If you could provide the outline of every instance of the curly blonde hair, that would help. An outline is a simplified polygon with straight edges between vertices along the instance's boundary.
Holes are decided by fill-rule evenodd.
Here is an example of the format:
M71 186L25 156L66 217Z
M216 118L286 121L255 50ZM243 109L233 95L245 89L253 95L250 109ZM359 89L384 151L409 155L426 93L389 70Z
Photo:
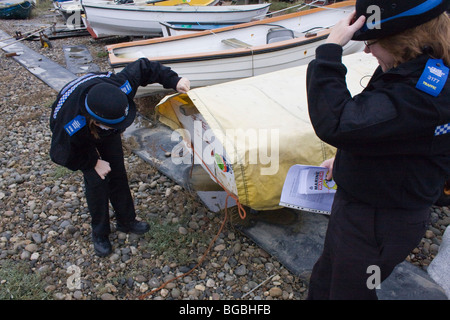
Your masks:
M434 19L413 28L408 29L400 33L380 39L378 41L381 46L393 55L394 59L394 67L395 67L404 62L411 60L424 53L425 48L434 59L442 59L447 66L450 65L450 19L446 12L444 13Z

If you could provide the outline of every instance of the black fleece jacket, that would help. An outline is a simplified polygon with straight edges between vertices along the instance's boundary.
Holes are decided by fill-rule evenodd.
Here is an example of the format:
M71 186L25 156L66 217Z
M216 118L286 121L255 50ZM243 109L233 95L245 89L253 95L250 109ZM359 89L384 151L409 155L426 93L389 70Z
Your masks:
M113 84L119 87L124 86L128 80L131 90L128 94L128 98L132 101L139 86L144 86L154 83L160 83L166 88L176 89L176 85L180 79L176 72L158 62L150 61L146 58L142 58L128 65L120 72L116 74L110 73L96 73L88 74L75 80L68 84L61 90L52 106L52 111L50 119L50 128L52 132L52 138L50 152L50 156L53 161L74 171L79 170L85 170L94 168L99 158L95 144L101 143L101 140L95 139L86 125L71 136L66 131L63 127L79 115L87 116L84 104L86 95L91 87L96 84L104 82ZM114 134L119 134L122 132L114 132ZM76 89L71 92L71 87ZM60 100L67 97L67 99Z
M310 119L319 138L338 148L334 164L333 175L338 187L360 201L377 207L404 208L425 208L433 204L441 194L441 189L450 171L450 133L435 135L436 128L450 123L450 79L447 80L443 89L437 97L428 94L415 87L430 57L424 54L384 73L379 66L375 71L367 87L359 94L352 97L347 88L345 76L348 69L341 63L342 47L334 44L324 44L316 49L316 59L308 64L307 79L307 89Z

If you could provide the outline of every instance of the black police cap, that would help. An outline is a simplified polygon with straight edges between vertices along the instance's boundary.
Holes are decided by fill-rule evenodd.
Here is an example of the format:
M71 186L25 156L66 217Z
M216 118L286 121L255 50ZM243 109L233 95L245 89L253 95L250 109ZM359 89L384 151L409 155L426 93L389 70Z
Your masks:
M136 113L136 107L132 99L129 99L127 95L118 87L109 83L101 83L95 85L89 90L85 100L85 107L86 111L93 119L106 126L120 130L124 129L131 125L134 120Z

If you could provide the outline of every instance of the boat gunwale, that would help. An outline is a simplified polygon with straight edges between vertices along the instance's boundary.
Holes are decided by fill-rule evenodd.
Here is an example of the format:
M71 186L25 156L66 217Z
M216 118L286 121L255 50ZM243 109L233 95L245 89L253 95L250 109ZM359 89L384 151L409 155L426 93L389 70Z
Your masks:
M301 11L292 13L269 18L260 20L247 22L225 27L212 30L207 30L189 34L176 35L174 36L140 40L109 45L105 46L108 51L111 49L122 48L134 46L138 46L162 42L168 42L186 38L200 37L212 34L216 34L227 31L237 29L242 29L256 25L265 24L282 20L285 20L298 17L305 15L327 10L320 7L318 8L310 9L305 11ZM328 6L333 8L348 7L355 4L355 0L351 1L346 1L333 4L333 5Z
M193 6L142 6L117 8L113 7L109 7L101 6L100 3L97 7L95 4L97 3L91 3L87 4L82 4L82 7L111 10L123 10L139 12L170 13L176 13L180 12L185 13L208 14L215 13L221 13L240 12L244 13L249 12L265 9L272 4L270 3L259 5L260 4L250 5L238 5L237 6L242 7L252 6L252 8L235 10L224 10L220 11L219 9L229 7L236 7L237 5L230 6L223 6L219 7L215 6L205 6L201 5ZM170 10L170 7L182 8L184 9L178 10ZM168 8L165 10L157 10L160 8ZM216 10L210 10L212 8L220 8ZM185 10L184 8L193 9L191 10ZM153 8L159 8L155 11ZM149 8L151 8L153 9L144 10Z
M177 30L184 30L188 29L191 31L200 31L211 30L209 29L203 29L197 28L194 26L211 25L216 25L214 24L222 25L227 27L236 25L241 23L226 23L228 22L220 23L222 22L216 23L209 23L178 22L166 22L160 21L159 23L163 26L170 29ZM193 27L191 28L187 28L177 25L190 25ZM214 29L222 28L224 27L218 27Z
M208 2L203 1L205 2L201 4L199 4L191 5L190 2L184 2L176 4L174 5L176 6L181 5L200 6L214 6L216 2L217 3L220 1L218 0L208 0ZM175 6L173 5L168 4L170 5L164 4L168 2L169 1L164 1L160 2L151 2L145 5L150 6ZM134 3L135 5L134 1L132 4ZM126 3L125 4L126 6Z
M163 64L185 63L186 62L204 61L217 60L227 58L234 58L259 55L294 48L323 40L328 37L329 31L324 31L322 34L307 38L296 38L275 43L262 45L253 47L231 49L227 50L214 51L208 54L194 54L190 55L168 56L154 57L156 58L148 57L153 61L157 61ZM123 67L132 62L139 59L128 59L116 58L124 61L110 62L111 67L116 68Z

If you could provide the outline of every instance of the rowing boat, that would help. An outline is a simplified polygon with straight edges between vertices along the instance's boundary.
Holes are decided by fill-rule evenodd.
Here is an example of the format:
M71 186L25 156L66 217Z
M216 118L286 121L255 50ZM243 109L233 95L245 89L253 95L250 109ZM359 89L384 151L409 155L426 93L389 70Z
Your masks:
M197 22L202 23L211 23L248 22L258 17L263 18L269 9L270 3L246 5L206 6L193 6L189 5L169 6L159 6L137 5L118 4L110 1L99 1L97 2L82 2L83 8L86 15L87 26L94 38L109 36L162 36L162 31L160 21L167 21L191 23Z
M122 43L107 46L109 62L117 73L128 64L142 57L157 61L169 66L180 75L190 79L192 87L200 87L249 77L305 64L312 60L315 55L315 50L319 45L324 43L330 32L329 28L344 17L348 16L354 9L355 1L346 1L330 5L237 25L188 34ZM362 42L351 41L344 48L344 55L364 50L364 46ZM162 86L153 84L140 88L139 95L151 94L163 90Z

